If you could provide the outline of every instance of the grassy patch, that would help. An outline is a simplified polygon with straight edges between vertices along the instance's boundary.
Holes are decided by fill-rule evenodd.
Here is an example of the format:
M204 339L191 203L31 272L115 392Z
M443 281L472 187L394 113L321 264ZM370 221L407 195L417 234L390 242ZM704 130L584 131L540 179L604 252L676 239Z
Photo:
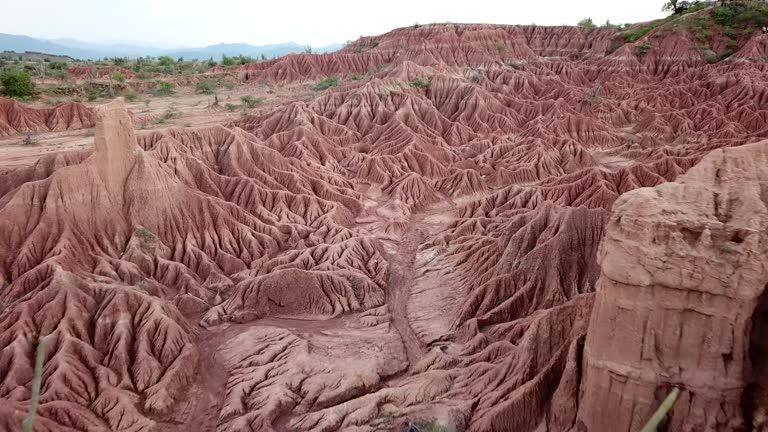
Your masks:
M659 23L655 22L642 27L633 30L629 30L621 33L622 38L623 38L625 43L631 43L635 42L653 30L658 27Z
M166 110L161 117L157 120L156 124L165 124L169 121L181 117L181 113L171 108L171 109Z
M250 95L246 95L241 97L241 103L242 101L244 107L248 109L253 108L257 106L262 104L264 102L264 98L262 97L255 97Z
M654 22L642 27L632 30L628 30L621 33L621 37L624 39L624 43L630 43L638 41L641 38L646 35L654 29L660 25Z
M411 81L411 85L419 89L426 90L430 88L431 86L431 78L418 77Z
M175 84L170 82L162 81L158 81L152 93L156 96L170 96L175 94Z
M325 90L332 87L340 86L342 81L337 77L327 77L319 82L311 88L316 91L320 91Z

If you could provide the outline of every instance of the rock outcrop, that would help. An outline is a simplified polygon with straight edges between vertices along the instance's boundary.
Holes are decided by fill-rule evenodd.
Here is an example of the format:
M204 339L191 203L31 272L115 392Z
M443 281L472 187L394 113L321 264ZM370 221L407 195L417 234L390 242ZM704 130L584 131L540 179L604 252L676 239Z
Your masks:
M715 150L675 182L628 192L616 201L598 257L602 268L584 352L584 371L579 418L588 431L638 431L674 386L683 390L669 418L669 431L706 430L716 431L761 430L766 427L765 392L768 381L768 332L768 140L751 145Z

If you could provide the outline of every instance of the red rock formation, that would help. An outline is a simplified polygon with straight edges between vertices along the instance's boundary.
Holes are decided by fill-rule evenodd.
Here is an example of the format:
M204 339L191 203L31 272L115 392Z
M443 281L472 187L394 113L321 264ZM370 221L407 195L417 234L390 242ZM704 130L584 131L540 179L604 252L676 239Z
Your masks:
M673 181L710 153L768 138L768 86L764 65L742 62L701 67L671 58L657 64L618 55L604 57L616 31L529 27L444 25L398 30L328 56L298 55L237 68L245 79L306 79L332 74L373 74L318 93L313 100L288 103L226 125L194 129L172 129L133 136L129 119L117 105L102 110L95 151L44 156L33 165L0 173L0 425L15 425L28 404L34 339L41 334L49 339L39 426L43 430L216 430L220 431L301 430L402 430L408 422L436 419L442 425L470 431L569 431L593 420L579 389L587 385L582 358L600 270L596 253L613 205L634 190ZM53 116L14 105L7 124L51 128L85 122L81 115ZM692 424L709 418L692 409ZM428 78L429 86L413 86L415 78Z
M63 103L51 108L34 108L28 107L12 99L0 98L0 137L18 133L58 131L93 127L95 122L93 112L82 104L74 102Z
M766 319L764 294L768 284L768 247L768 140L757 144L711 152L699 164L675 182L629 192L616 201L599 256L602 271L584 353L585 362L579 420L590 431L634 431L640 429L673 386L683 391L669 418L669 430L762 430L765 426L766 368L764 333ZM746 387L758 384L754 393Z

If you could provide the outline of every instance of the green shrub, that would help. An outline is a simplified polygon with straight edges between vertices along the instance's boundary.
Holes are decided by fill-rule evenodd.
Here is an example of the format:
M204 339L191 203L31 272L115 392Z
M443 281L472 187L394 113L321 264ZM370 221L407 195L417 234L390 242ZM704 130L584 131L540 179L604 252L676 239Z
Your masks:
M226 107L228 111L233 112L238 108L238 106L234 104L228 103L224 106Z
M327 77L319 82L311 88L316 91L320 91L325 90L331 87L341 86L341 80L337 77Z
M358 81L362 78L357 74L353 74L350 76L350 80L353 81Z
M634 51L637 56L641 57L645 56L652 47L652 45L646 42L641 45L635 47Z
M104 92L102 91L104 90L99 87L92 87L87 90L86 95L86 99L91 102L104 97Z
M496 50L499 56L503 58L506 54L507 50L507 46L504 42L500 42L496 44Z
M15 98L31 98L35 93L35 87L29 74L23 71L13 70L9 70L0 74L0 84L2 84L2 90L4 95Z
M591 18L587 18L580 20L577 24L577 26L587 28L591 28L593 29L597 27Z
M716 63L718 61L718 57L716 53L714 51L707 49L709 50L705 50L704 54L704 58L707 63L710 64Z
M153 94L156 96L169 96L175 94L175 84L169 82L163 81L159 81L154 89Z
M209 95L214 94L215 87L214 84L207 80L201 80L197 82L196 87L196 93L201 94Z
M712 9L711 14L715 22L721 25L726 26L732 26L735 22L736 12L734 8L727 6L719 6Z
M22 142L22 145L27 146L32 146L37 144L37 140L35 139L33 134L31 132L27 132Z
M419 77L411 81L411 85L417 88L425 90L429 89L431 86L431 78L427 78Z
M124 83L126 79L124 75L121 72L117 71L111 75L111 79L119 83Z
M132 92L128 93L127 92L124 96L125 100L129 102L133 102L137 100L138 99L138 95Z
M260 97L256 97L249 95L248 95L240 97L244 107L248 109L253 108L263 103L264 102L264 98Z
M720 60L724 60L731 56L733 53L733 51L729 49L727 49L720 54L719 53L718 59Z

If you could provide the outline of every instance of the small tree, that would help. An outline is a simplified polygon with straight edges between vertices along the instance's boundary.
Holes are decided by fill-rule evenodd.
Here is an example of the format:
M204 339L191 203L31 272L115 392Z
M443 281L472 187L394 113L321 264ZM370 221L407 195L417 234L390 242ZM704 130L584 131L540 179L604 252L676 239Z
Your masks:
M32 97L35 92L35 88L30 76L27 72L15 70L4 71L0 76L0 83L2 86L3 94L9 97L28 98Z
M596 26L591 18L586 18L581 20L576 24L580 27L589 28L594 28L598 27Z
M699 4L698 0L689 1L687 0L670 0L662 6L662 11L668 12L672 15L679 15L683 13L688 9Z

